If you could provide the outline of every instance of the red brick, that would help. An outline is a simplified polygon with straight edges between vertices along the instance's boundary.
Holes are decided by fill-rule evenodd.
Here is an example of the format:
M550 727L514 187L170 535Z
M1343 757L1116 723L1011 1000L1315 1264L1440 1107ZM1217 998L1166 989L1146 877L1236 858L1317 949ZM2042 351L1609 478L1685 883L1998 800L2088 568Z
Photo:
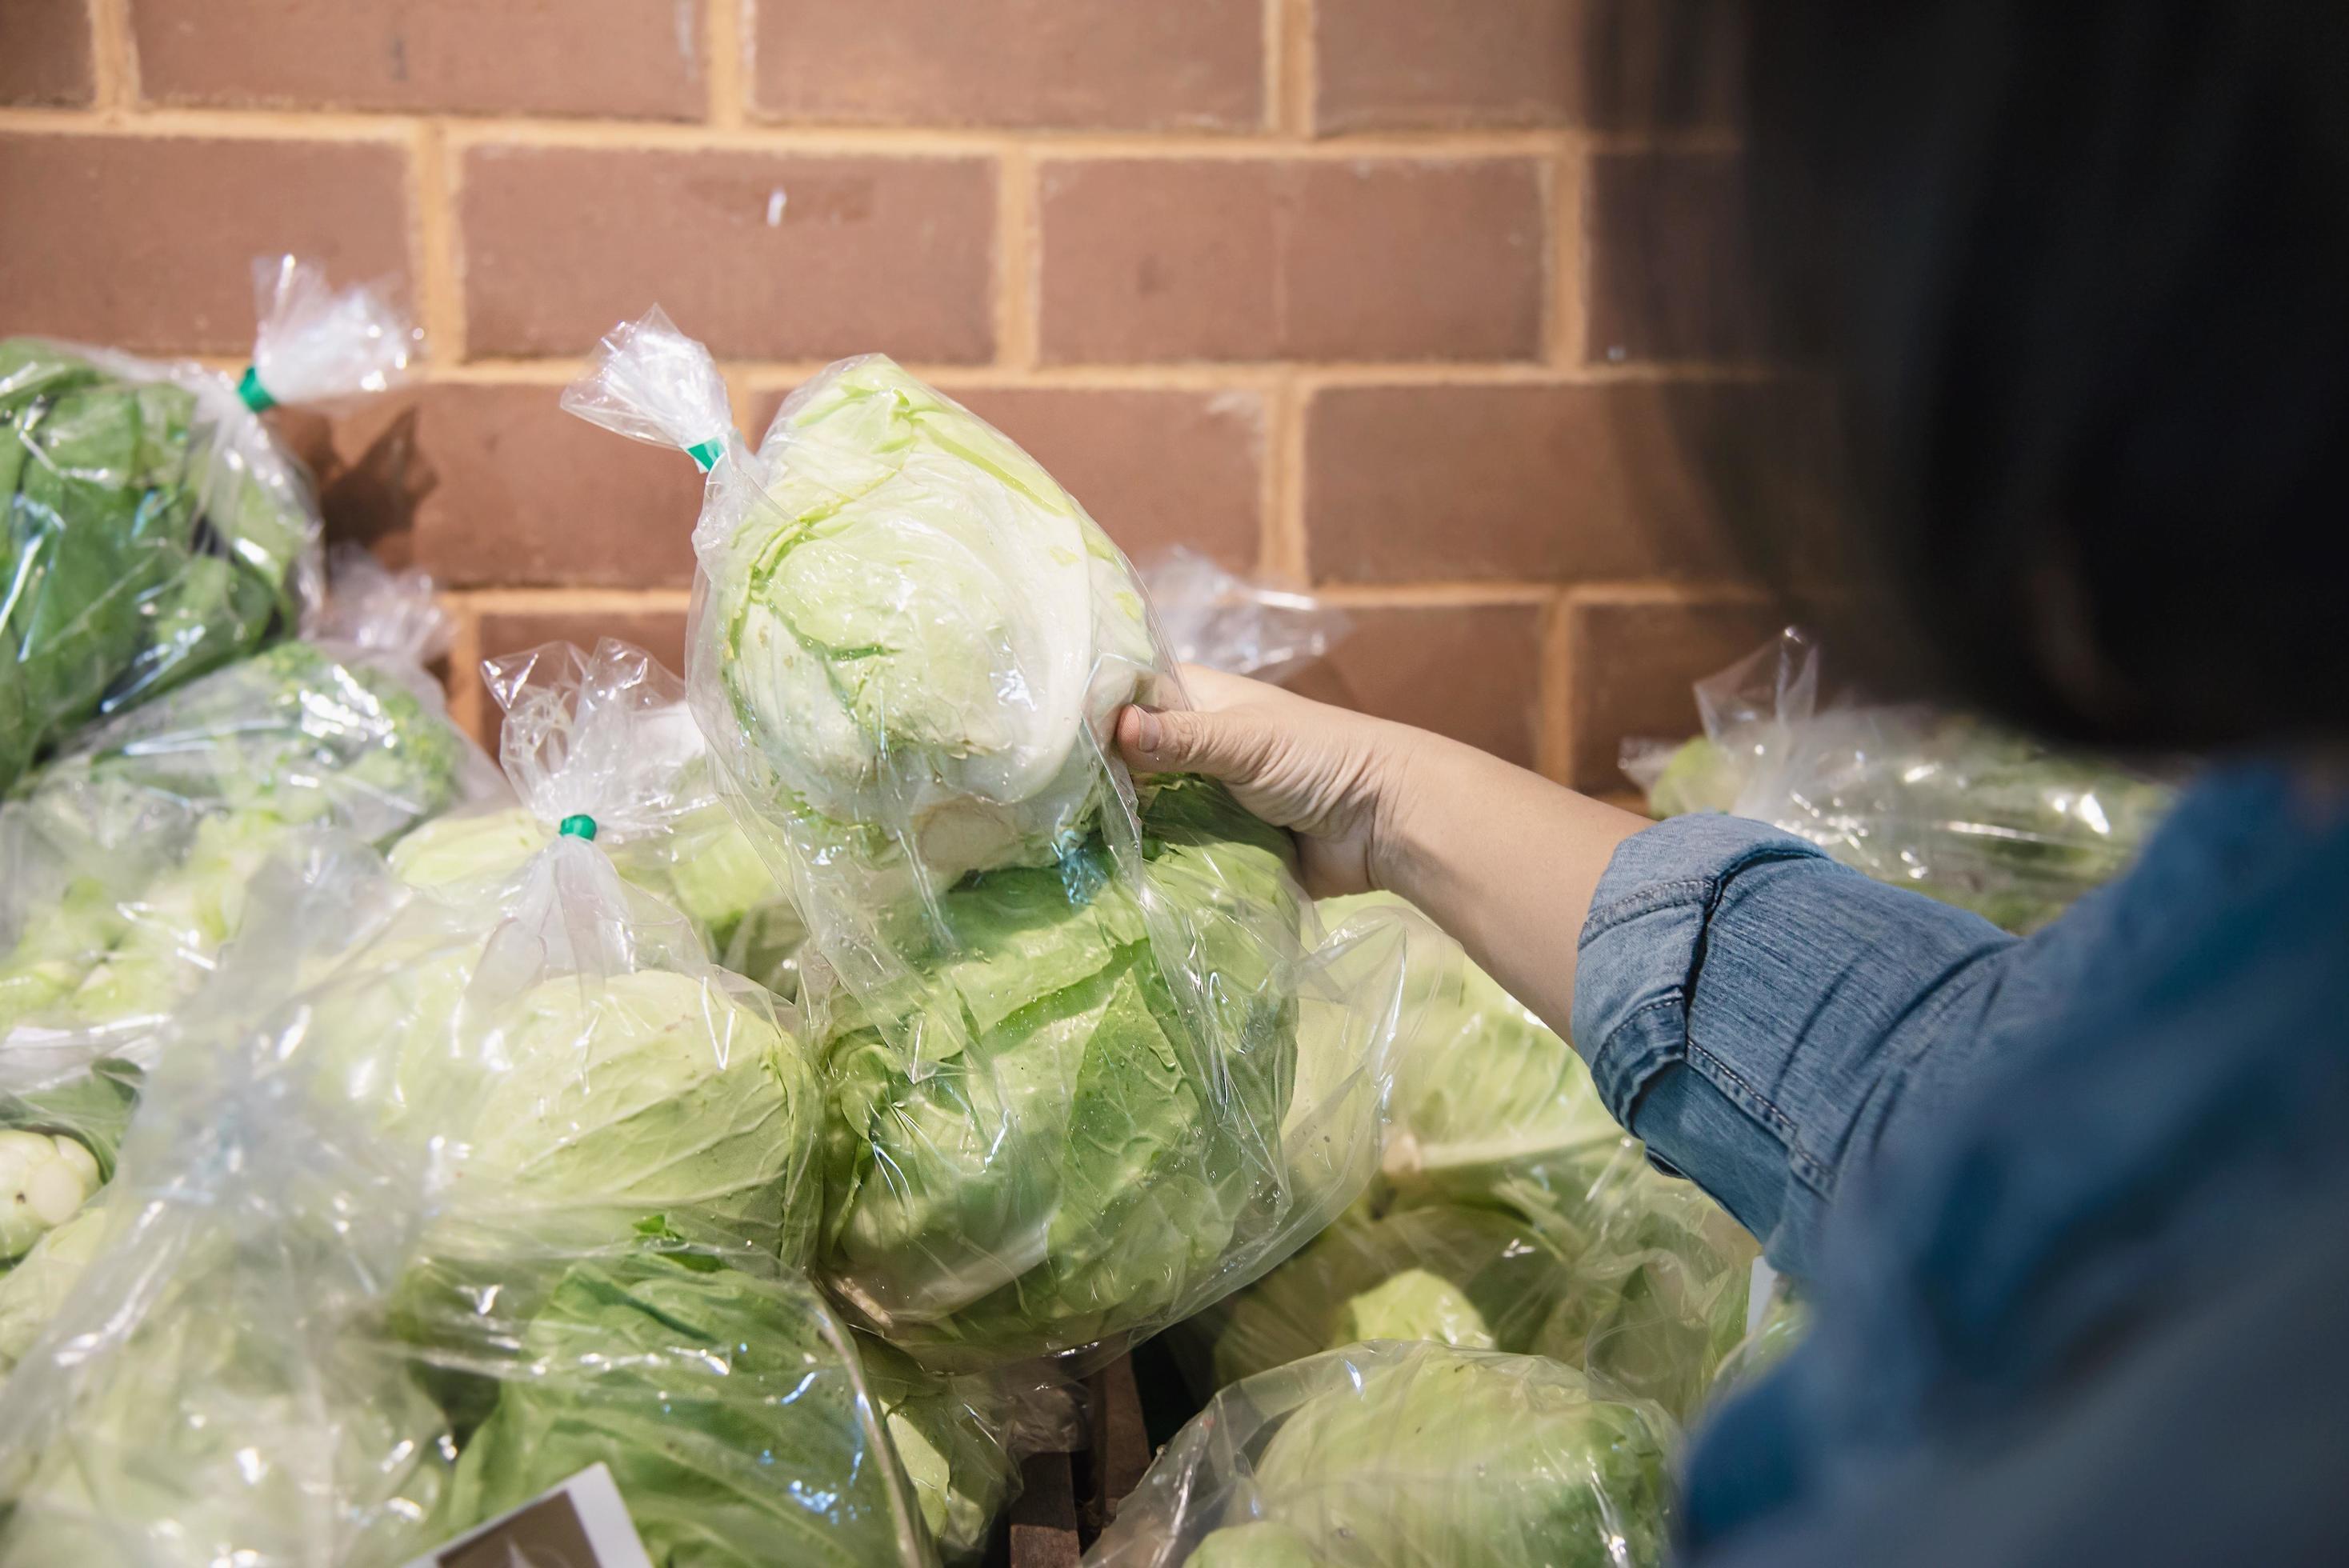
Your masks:
M1744 360L1767 352L1749 306L1750 272L1738 214L1739 165L1732 154L1601 152L1592 156L1587 195L1588 354L1593 360Z
M616 322L636 318L656 302L720 356L816 359L876 350L919 362L981 362L992 355L993 164L988 160L812 157L759 151L682 151L499 146L475 147L464 157L460 201L469 349L476 355L519 356L583 353Z
M335 469L323 489L330 535L361 539L394 559L411 561L450 586L547 584L616 587L683 586L692 580L690 533L702 493L698 478L687 458L602 431L560 410L553 385L430 384L358 407L337 420L334 434Z
M1045 358L1063 362L1210 359L1506 359L1534 356L1541 347L1545 229L1538 171L1530 160L1050 160L1041 168L1042 294L1040 335Z
M1314 8L1315 125L1323 132L1428 127L1588 125L1622 128L1717 122L1727 117L1730 56L1720 0L1479 0L1468 5L1431 5L1421 0L1318 0Z
M94 90L88 0L8 0L0 6L0 103L80 105L91 101Z
M1001 387L947 381L940 388L1016 439L1067 488L1126 552L1139 561L1180 544L1238 570L1254 571L1259 559L1264 419L1262 398L1255 392L1163 389ZM754 427L763 432L786 392L771 388L753 399Z
M1309 405L1305 451L1307 531L1312 576L1319 582L1393 583L1429 580L1581 580L1732 577L1737 561L1692 469L1691 438L1724 399L1753 401L1767 389L1622 382L1599 385L1363 387L1324 389Z
M1534 604L1449 604L1427 606L1349 607L1353 630L1327 661L1355 707L1368 712L1437 731L1524 766L1534 765L1539 724L1541 606Z
M387 110L698 118L705 105L699 8L662 0L130 0L141 93L151 101L206 105L275 105Z
M1263 112L1263 24L1259 0L1183 0L1178 4L1137 4L1131 0L758 0L754 15L754 89L757 112L779 119L831 123L1185 129L1248 129L1260 125Z
M409 202L404 150L368 142L0 133L0 206L21 228L14 242L0 248L0 335L26 332L147 351L250 352L254 325L250 261L289 251L323 263L334 279L404 279ZM26 214L57 215L35 228Z
M1568 783L1597 792L1624 789L1630 784L1619 767L1620 744L1627 738L1676 741L1696 732L1700 725L1691 686L1760 646L1778 629L1779 618L1769 605L1750 599L1677 603L1659 599L1629 598L1573 603L1568 610L1568 652L1573 735Z

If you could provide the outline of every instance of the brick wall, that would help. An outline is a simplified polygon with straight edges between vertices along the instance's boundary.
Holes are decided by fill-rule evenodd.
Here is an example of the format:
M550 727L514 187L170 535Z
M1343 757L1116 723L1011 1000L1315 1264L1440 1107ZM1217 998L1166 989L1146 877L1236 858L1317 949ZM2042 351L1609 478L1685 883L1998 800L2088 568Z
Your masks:
M455 665L552 636L618 632L678 659L698 484L688 464L562 416L554 397L605 328L657 301L719 355L746 425L830 356L885 349L1029 444L1136 554L1175 542L1322 586L1360 613L1336 674L1364 707L1444 729L1583 786L1616 789L1615 738L1692 724L1685 684L1761 636L1768 615L1735 582L1664 435L1675 398L1751 395L1753 347L1714 294L1726 152L1706 119L1627 126L1592 88L1594 57L1632 0L5 0L0 6L0 326L237 361L249 343L246 258L288 249L402 284L432 337L425 383L381 405L290 429L322 465L332 527L440 578L463 625ZM478 683L460 676L453 699L471 722L487 723ZM1661 277L1671 309L1631 309L1640 284Z

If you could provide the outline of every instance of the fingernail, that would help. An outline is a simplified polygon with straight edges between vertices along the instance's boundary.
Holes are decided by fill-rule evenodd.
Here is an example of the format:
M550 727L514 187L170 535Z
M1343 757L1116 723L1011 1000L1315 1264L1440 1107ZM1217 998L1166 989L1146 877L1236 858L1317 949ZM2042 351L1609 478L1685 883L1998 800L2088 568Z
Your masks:
M1155 753L1159 748L1162 739L1163 727L1157 715L1146 709L1137 709L1136 738L1139 749L1145 753Z

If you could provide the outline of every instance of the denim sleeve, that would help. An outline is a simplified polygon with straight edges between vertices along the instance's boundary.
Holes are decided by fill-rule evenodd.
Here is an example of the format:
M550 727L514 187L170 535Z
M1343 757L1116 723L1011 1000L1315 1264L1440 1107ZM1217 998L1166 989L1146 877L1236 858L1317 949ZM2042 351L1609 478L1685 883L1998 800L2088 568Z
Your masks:
M1928 1115L1963 1082L1992 1037L1992 1016L2021 943L1975 914L1862 877L1799 839L1743 819L1702 814L1663 821L1622 843L1599 883L1579 944L1572 1032L1609 1108L1663 1167L1696 1181L1761 1239L1773 1266L1799 1278L1810 1275L1819 1228L1840 1181L1906 1119Z

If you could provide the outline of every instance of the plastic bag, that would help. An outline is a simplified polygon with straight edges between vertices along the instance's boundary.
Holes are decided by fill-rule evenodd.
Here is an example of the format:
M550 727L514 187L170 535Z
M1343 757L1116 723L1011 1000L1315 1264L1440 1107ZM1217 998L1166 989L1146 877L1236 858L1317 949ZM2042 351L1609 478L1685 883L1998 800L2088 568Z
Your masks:
M439 687L420 666L446 637L443 623L418 613L430 588L419 575L385 573L368 564L338 583L333 624L354 641L280 643L100 726L20 781L17 796L0 806L0 1095L77 1097L92 1065L112 1058L133 1069L169 1011L204 982L216 955L247 916L251 875L293 833L330 825L382 844L442 810L502 789L492 767L447 717ZM20 1103L0 1099L0 1126L19 1125Z
M1246 579L1190 551L1177 547L1141 567L1140 574L1156 617L1162 641L1174 660L1278 683L1330 652L1351 629L1344 612L1312 594Z
M712 471L695 541L702 567L689 633L688 691L738 816L792 884L821 958L808 983L826 1009L821 1062L830 1102L823 1278L855 1319L936 1367L1105 1355L1207 1304L1278 1260L1349 1201L1372 1160L1383 1055L1399 1029L1400 919L1326 938L1295 880L1292 844L1204 779L1130 780L1103 746L1108 725L1129 699L1182 700L1131 569L1081 507L1009 439L878 356L836 364L789 397L756 454L734 438L708 356L656 315L616 333L565 405L612 428L689 449Z
M626 798L607 800L597 818L599 843L625 879L674 906L692 923L711 959L791 1000L798 993L797 957L806 932L787 894L719 797L706 745L685 703L683 682L641 649L607 638L590 655L569 644L553 644L485 663L484 679L506 712L500 747L515 788L471 810L444 816L407 835L390 851L394 871L419 886L446 886L519 866L546 847L573 811L574 779L625 778Z
M386 387L403 374L419 337L376 290L329 291L318 268L287 257L255 263L258 322L254 361L242 384L194 364L150 362L117 353L21 338L0 343L0 790L88 719L120 713L295 630L318 596L320 518L305 474L256 417L274 402L308 402Z
M710 966L688 922L621 878L594 841L594 812L624 820L638 789L625 750L538 751L524 792L574 808L563 832L520 867L428 892L398 880L357 845L343 855L372 874L316 875L308 900L276 893L228 954L221 985L249 995L264 975L286 988L258 1023L202 1050L175 1042L131 1130L105 1238L0 1398L0 1557L391 1565L430 1553L600 1464L652 1561L721 1563L926 1562L926 1532L844 1327L799 1270L820 1205L810 1184L821 1107L790 1018L761 988ZM571 707L591 728L601 693L584 690Z
M1211 1388L1354 1340L1429 1338L1464 1347L1547 1355L1684 1416L1697 1408L1744 1332L1754 1243L1725 1212L1689 1182L1657 1171L1609 1116L1574 1050L1450 944L1423 949L1410 983L1423 1009L1421 1030L1395 1063L1381 1176L1363 1201L1292 1259L1187 1326L1182 1337L1193 1379ZM1386 898L1338 901L1332 917Z
M2075 899L2120 873L2175 796L2169 786L2106 760L2064 754L1980 721L1917 707L1820 700L1820 652L1803 632L1789 628L1777 640L1694 687L1704 734L1683 743L1626 742L1622 765L1659 817L1711 810L1761 820L1816 843L1834 858L1881 882L1915 888L2023 934L2046 924Z
M1664 1559L1671 1522L1670 1475L1678 1440L1671 1420L1651 1404L1615 1398L1572 1368L1545 1359L1420 1344L1373 1343L1309 1358L1248 1379L1222 1393L1164 1449L1084 1561L1103 1568L1389 1568L1439 1563L1455 1568L1656 1564Z

